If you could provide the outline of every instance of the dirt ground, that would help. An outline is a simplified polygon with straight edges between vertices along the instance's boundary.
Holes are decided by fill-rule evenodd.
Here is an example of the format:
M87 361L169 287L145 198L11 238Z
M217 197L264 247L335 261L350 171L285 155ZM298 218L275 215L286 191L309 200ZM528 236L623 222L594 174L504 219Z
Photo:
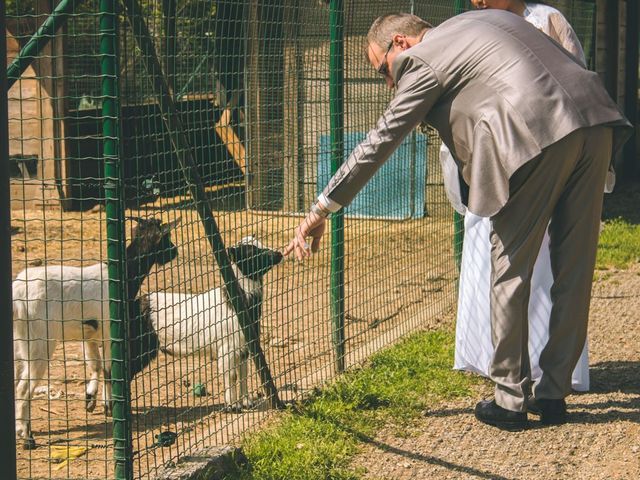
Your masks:
M493 389L488 382L479 388L473 397L436 405L429 409L410 432L400 435L392 426L376 435L354 462L354 466L367 469L367 479L524 479L546 479L623 480L640 478L640 262L625 270L607 270L596 275L591 304L589 335L591 390L587 393L571 395L568 399L570 421L563 426L542 427L534 416L529 430L516 433L504 432L477 422L472 414L477 400L492 397ZM636 224L640 221L640 188L634 187L605 200L605 218L621 216Z
M510 478L640 478L640 386L639 318L640 304L640 265L628 271L611 271L601 275L594 288L590 336L592 392L570 397L571 421L568 425L509 434L475 424L471 408L479 398L492 394L487 384L471 398L433 407L408 436L398 437L392 429L380 432L354 464L367 466L372 478ZM401 222L349 219L347 232L346 331L346 367L360 362L367 355L415 329L434 328L451 321L456 274L452 259L451 212L440 195L430 197L428 218ZM132 429L135 478L152 478L164 467L203 447L233 443L273 414L264 406L239 414L225 413L221 407L221 378L214 360L200 357L174 358L162 354L132 383ZM288 260L268 274L265 285L265 306L261 330L263 347L282 400L291 401L335 375L329 303L330 266L328 242L320 253L304 265ZM84 381L86 373L79 344L70 342L57 348L47 377L32 404L33 433L40 448L30 451L18 450L19 478L113 478L112 421L99 405L92 414L84 410ZM69 212L14 209L12 223L13 275L25 267L45 263L89 264L106 259L104 211ZM190 207L163 204L141 212L171 220L180 214L182 223L173 236L180 256L167 267L154 269L142 289L201 292L220 285L217 269L195 212ZM283 247L299 219L256 212L216 211L224 238L231 243L252 232L267 245ZM54 446L86 446L87 453L62 465L51 460ZM168 431L178 434L174 445L159 447L156 435ZM637 210L622 203L608 211L631 218ZM194 397L194 384L203 383L209 393L203 397ZM250 389L256 394L262 390L252 367ZM639 206L637 191L627 197Z
M354 365L373 352L417 328L435 327L453 304L456 272L452 256L452 234L451 211L443 198L430 195L429 217L401 222L349 219L346 234L347 272L345 286L346 308L346 366ZM222 410L222 381L215 359L195 356L180 359L161 354L136 378L131 387L131 419L135 478L153 478L162 468L203 447L233 443L271 415L263 400L257 409L236 414ZM266 276L261 342L282 401L292 401L335 375L330 306L330 243L326 241L323 250L310 261L301 264L289 258ZM17 446L19 478L113 478L112 418L106 416L100 402L93 413L85 412L84 385L87 374L79 342L58 344L47 374L32 403L32 428L38 448L29 452ZM46 264L86 265L107 259L104 211L71 212L15 208L12 213L13 276L27 266ZM220 285L220 277L198 217L187 202L164 203L145 207L144 211L128 211L127 215L154 215L170 221L180 216L183 220L172 236L179 251L178 258L163 268L153 268L142 289L201 292ZM215 213L225 241L230 244L251 233L268 245L279 249L287 243L299 218L248 211L220 210ZM56 463L51 459L55 448L68 445L87 448L85 454L66 463ZM178 434L172 446L159 447L156 436L164 432ZM250 365L250 391L262 393L254 367ZM209 394L196 398L192 388L201 382ZM416 248L430 247L432 255L416 255ZM127 222L128 238L134 222Z

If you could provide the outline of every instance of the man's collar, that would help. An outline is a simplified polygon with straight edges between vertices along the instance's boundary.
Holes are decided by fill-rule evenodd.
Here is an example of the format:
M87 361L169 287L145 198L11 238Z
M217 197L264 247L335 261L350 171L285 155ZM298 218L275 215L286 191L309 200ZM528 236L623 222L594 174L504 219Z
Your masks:
M418 43L422 42L427 35L433 30L433 27L426 29L422 35Z

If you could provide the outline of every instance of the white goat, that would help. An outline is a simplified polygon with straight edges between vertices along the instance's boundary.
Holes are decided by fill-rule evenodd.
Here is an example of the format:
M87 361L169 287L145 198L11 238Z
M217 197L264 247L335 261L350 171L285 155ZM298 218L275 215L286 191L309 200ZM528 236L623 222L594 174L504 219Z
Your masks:
M30 425L30 404L36 387L45 377L52 356L58 342L81 341L84 356L90 375L86 388L86 411L94 411L100 370L104 373L103 398L106 415L111 414L111 362L109 352L110 327L108 279L108 268L104 262L86 267L54 265L26 269L19 273L13 284L14 352L16 371L16 435L24 441L24 449L36 448ZM157 219L136 219L138 224L134 230L132 239L126 250L128 307L131 313L137 313L140 307L135 298L144 279L154 264L164 264L177 257L177 250L170 238L170 230L177 221L170 224L163 224ZM130 336L130 372L131 378L146 365L140 364L150 362L157 350L149 355L140 355L141 351L151 349L142 343L150 340L147 336L142 339L136 334L149 328L139 325L141 315L131 315L129 326ZM102 359L100 346L104 354Z
M248 347L237 317L224 288L217 288L201 294L187 294L167 292L155 292L148 294L151 322L157 334L161 351L171 355L190 355L205 354L212 358L217 357L218 371L222 374L224 383L224 401L227 409L236 411L254 406L248 395L247 378ZM227 249L233 268L243 292L252 322L258 327L261 315L263 289L262 280L264 275L275 265L282 262L282 253L264 247L252 237L245 237L240 243ZM240 401L238 400L237 387L238 379L240 390Z

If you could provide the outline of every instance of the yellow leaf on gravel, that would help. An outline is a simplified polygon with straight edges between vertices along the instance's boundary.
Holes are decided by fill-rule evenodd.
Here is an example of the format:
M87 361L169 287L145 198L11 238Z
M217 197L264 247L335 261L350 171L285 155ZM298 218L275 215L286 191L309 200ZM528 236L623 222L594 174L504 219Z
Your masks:
M87 453L89 449L88 447L78 446L50 446L50 459L59 465L55 466L56 470L62 469L70 460L75 459Z

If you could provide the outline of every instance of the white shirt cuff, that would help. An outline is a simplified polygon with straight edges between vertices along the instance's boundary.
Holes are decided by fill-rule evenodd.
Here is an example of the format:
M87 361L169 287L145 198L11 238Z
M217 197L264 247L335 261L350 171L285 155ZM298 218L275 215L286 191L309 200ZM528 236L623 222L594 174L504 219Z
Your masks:
M317 200L322 206L331 212L334 213L341 209L343 205L341 205L325 196L325 195L321 193L318 197Z

